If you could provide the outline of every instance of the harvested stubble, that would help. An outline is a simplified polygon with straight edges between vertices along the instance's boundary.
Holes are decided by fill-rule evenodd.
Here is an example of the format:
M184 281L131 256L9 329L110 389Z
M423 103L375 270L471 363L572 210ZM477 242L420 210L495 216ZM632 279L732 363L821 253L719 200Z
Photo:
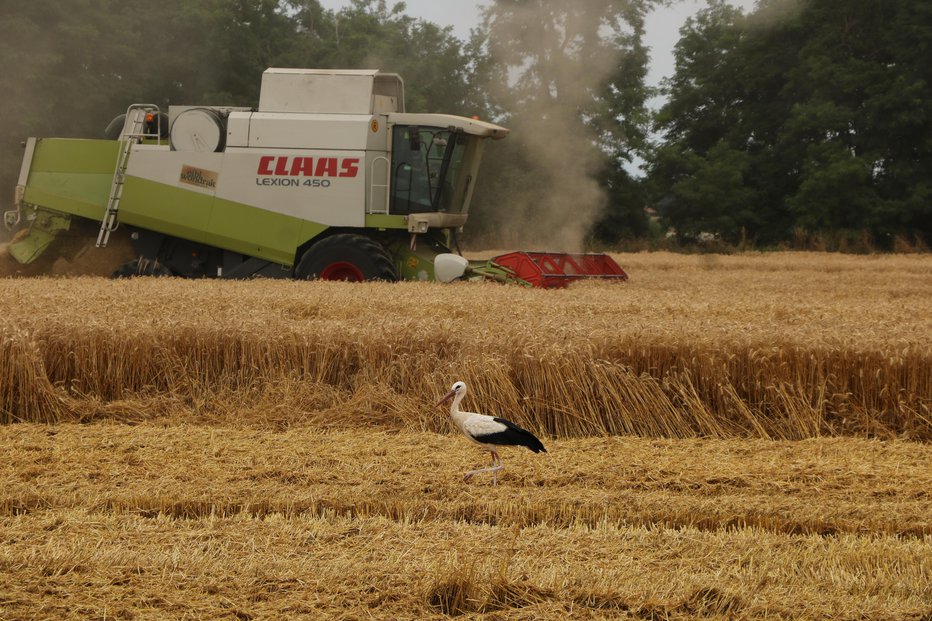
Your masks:
M448 614L490 619L723 618L923 619L932 613L932 470L932 447L925 444L841 438L785 442L754 440L654 440L630 438L555 439L547 456L512 451L502 486L463 485L460 473L484 456L457 437L410 431L288 429L281 431L145 423L141 425L17 425L0 427L0 442L9 449L0 462L0 618L284 618L428 618Z
M907 441L931 438L929 408L932 283L928 258L789 255L706 258L635 254L619 259L634 278L625 286L584 285L556 292L473 284L447 286L149 280L114 282L89 278L0 281L0 418L44 422L0 426L0 619L328 618L629 619L932 619L932 444ZM512 417L544 435L549 454L510 451L500 487L462 483L461 474L488 457L449 431L447 416L431 404L456 378L471 383L467 406ZM898 440L810 437L823 434L899 436ZM652 436L720 436L727 439L649 439L617 434ZM778 442L738 437L810 439Z
M583 282L563 291L542 291L483 283L454 285L180 281L173 279L2 279L0 371L7 380L0 387L0 417L6 421L90 420L102 417L124 421L169 415L188 420L234 419L244 424L317 424L335 427L377 424L397 429L443 429L429 405L454 379L466 380L480 408L505 416L552 437L629 434L657 437L740 436L788 439L828 435L862 435L932 440L932 259L923 256L861 257L787 253L713 258L666 255L619 256L633 278L623 286Z
M875 533L906 538L932 536L932 447L923 444L846 439L817 439L794 442L710 440L653 440L624 438L558 440L549 454L536 455L517 449L508 453L506 475L519 488L486 489L486 478L478 485L459 485L463 473L489 457L459 437L420 432L291 429L277 432L184 425L145 426L60 424L52 428L28 425L0 426L0 437L6 453L0 477L0 515L42 509L83 508L94 511L162 514L180 518L227 517L243 513L254 516L312 514L380 515L403 521L437 519L524 527L542 523L554 526L616 524L714 529L751 526L785 534Z

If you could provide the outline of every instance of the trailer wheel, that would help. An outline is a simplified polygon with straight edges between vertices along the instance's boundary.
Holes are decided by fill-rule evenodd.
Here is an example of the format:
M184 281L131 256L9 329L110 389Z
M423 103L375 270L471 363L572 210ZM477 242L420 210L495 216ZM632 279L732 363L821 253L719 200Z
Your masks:
M157 261L153 261L146 259L135 259L121 265L111 274L111 278L115 279L142 276L172 276L173 272L168 268Z
M295 278L303 279L340 280L358 282L372 280L397 281L398 276L392 260L381 245L367 237L355 234L337 234L325 238L313 244L303 255L295 270Z

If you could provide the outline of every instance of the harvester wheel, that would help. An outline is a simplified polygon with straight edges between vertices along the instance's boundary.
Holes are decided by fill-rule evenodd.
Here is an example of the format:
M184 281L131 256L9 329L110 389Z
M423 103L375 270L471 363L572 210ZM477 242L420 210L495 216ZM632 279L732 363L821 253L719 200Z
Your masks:
M325 238L313 244L303 255L295 270L295 277L299 279L312 279L352 281L356 282L372 280L398 281L397 272L390 257L380 244L365 236L354 234L337 234Z
M172 270L157 262L146 259L135 259L123 264L114 271L111 276L113 278L127 278L139 276L173 276Z

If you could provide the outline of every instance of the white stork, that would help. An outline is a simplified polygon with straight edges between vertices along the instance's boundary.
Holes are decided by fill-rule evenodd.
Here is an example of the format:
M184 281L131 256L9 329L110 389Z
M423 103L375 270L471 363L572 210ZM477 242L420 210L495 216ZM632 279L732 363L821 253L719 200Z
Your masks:
M541 441L531 433L512 422L502 418L472 412L460 411L459 405L467 391L466 383L457 380L452 386L449 392L435 404L438 406L453 398L450 410L453 421L464 435L490 452L492 457L492 467L468 471L464 476L464 481L469 481L476 473L493 472L493 485L497 485L497 472L505 467L496 449L500 446L524 446L536 453L547 451Z

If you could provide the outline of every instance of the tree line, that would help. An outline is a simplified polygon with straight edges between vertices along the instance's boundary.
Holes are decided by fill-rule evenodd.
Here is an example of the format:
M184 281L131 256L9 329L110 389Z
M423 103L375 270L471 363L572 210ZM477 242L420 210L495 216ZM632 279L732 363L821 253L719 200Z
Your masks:
M702 240L765 247L808 244L814 240L860 240L872 248L892 248L902 239L919 246L932 244L932 5L924 0L761 0L747 15L722 0L712 0L680 29L675 74L658 89L645 84L650 53L644 39L646 15L665 0L494 0L467 41L438 25L408 15L402 2L355 0L339 11L325 10L317 0L97 0L0 2L0 205L8 207L22 154L19 144L26 136L101 137L103 128L130 103L257 105L261 73L266 67L377 68L404 76L408 111L481 116L513 128L511 137L488 148L467 233L475 239L504 240L515 219L543 223L549 231L574 224L590 243L611 247L627 244L690 244ZM665 102L655 111L649 101L660 94ZM584 177L589 185L567 185Z
M654 119L663 135L651 158L649 179L664 219L687 237L709 230L733 242L745 235L765 245L819 233L841 239L866 235L875 246L891 249L898 238L929 244L932 239L932 4L919 0L765 0L748 16L717 0L686 25L676 49L677 72L668 84L669 101Z

